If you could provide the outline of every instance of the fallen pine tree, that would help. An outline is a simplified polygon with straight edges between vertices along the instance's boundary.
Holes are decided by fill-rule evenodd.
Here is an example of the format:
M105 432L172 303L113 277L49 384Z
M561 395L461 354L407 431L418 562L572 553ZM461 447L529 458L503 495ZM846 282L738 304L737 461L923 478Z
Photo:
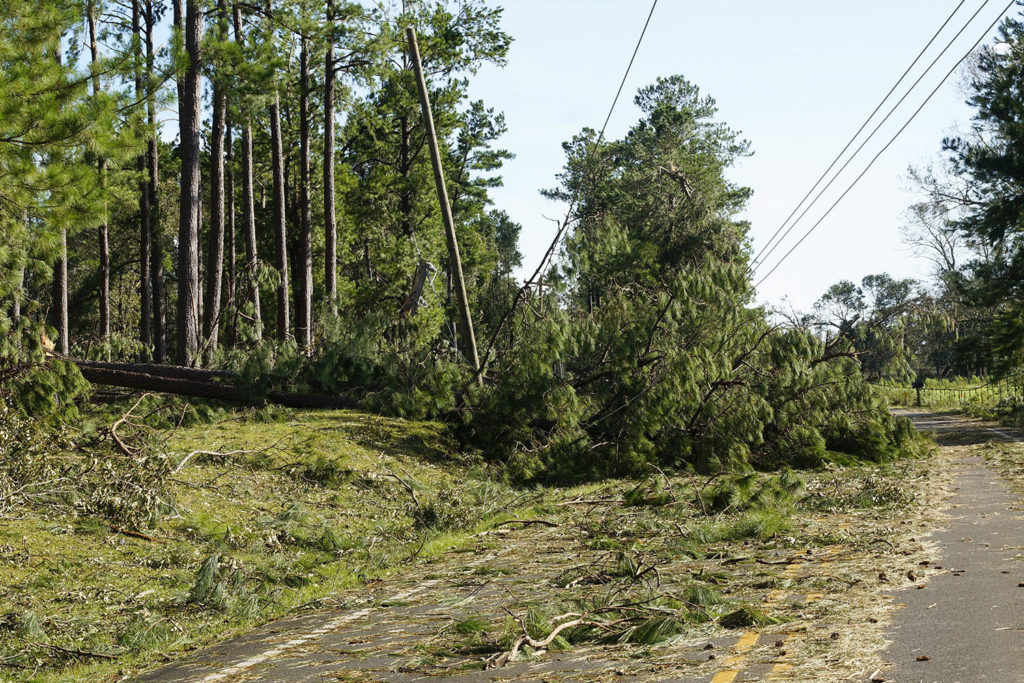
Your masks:
M136 363L107 363L68 359L77 366L83 376L89 383L138 390L249 404L253 399L240 393L237 384L238 377L232 372L205 370L177 366ZM359 406L356 399L348 397L278 391L270 391L263 398L266 402L287 407L312 409L353 408Z

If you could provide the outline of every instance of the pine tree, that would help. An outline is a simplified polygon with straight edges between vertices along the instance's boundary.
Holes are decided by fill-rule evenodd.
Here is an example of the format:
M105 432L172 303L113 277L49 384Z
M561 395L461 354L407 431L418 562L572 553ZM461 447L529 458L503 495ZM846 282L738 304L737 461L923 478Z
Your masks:
M184 52L179 54L178 75L181 175L179 213L177 275L178 281L176 360L179 365L191 365L196 362L199 345L199 299L200 167L200 128L201 82L200 46L202 38L202 11L198 0L174 0L175 26L181 33Z
M312 224L310 186L310 118L309 114L310 72L309 40L303 35L300 39L299 115L300 122L299 199L300 224L298 238L297 301L296 323L297 341L302 348L308 348L312 345L313 333L313 313L312 309L313 287L312 244Z
M220 66L215 64L211 76L213 82L212 123L210 134L210 230L208 235L205 298L202 335L204 345L208 354L212 355L218 347L221 316L221 303L224 257L225 225L225 181L224 150L226 130L227 102L227 89ZM229 30L227 0L217 0L214 40L226 41Z
M1024 20L1015 17L1004 20L997 39L1011 48L1004 53L986 48L979 52L970 87L973 92L969 102L975 111L971 134L946 139L943 143L952 171L966 181L970 191L963 202L952 208L965 214L953 224L971 243L987 245L987 258L978 258L963 270L964 279L957 284L961 294L979 309L990 308L991 329L985 331L994 339L996 360L1004 370L1019 366L1024 360L1024 240L1024 196L1020 181L1024 174L1024 106L1021 99L1021 84L1024 79Z
M262 338L263 328L259 286L259 261L255 214L253 143L251 117L248 100L243 97L241 104L243 121L241 139L242 209L246 259L245 263L246 289L252 309L252 327L256 342ZM235 42L243 51L247 48L242 25L242 16L240 4L236 2L233 7L233 18Z
M101 220L97 230L97 235L99 250L99 335L102 342L107 343L110 336L110 256L106 215ZM93 97L101 97L100 61L97 40L97 19L100 11L97 5L97 0L88 0L87 11L93 90ZM102 192L106 173L106 160L101 154L96 163Z

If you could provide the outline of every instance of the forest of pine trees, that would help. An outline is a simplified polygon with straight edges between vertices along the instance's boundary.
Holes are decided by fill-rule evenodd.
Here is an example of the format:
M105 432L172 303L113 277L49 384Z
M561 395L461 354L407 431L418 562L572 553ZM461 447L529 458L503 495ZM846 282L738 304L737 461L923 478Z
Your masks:
M438 270L431 308L450 306L450 284L419 109L403 30L409 24L419 29L455 212L465 246L467 275L480 302L494 301L483 293L509 275L518 255L499 245L515 243L518 226L489 208L488 189L501 181L495 174L508 154L491 146L504 130L503 117L468 97L466 77L486 62L502 63L511 39L498 28L500 12L479 2L385 4L370 9L351 3L291 1L265 3L141 0L48 0L41 5L16 2L4 12L2 37L3 197L2 295L11 305L7 323L25 318L48 322L59 351L67 355L208 365L267 336L311 349L326 315L358 320L371 313L399 322L420 260Z
M752 192L728 179L732 164L749 153L749 144L718 118L715 101L682 76L665 77L639 91L633 101L642 116L621 140L604 140L587 128L566 144L566 167L548 196L572 207L534 280L517 283L519 225L492 205L489 192L502 182L504 116L468 95L470 80L484 64L504 65L512 38L501 29L502 10L480 0L375 3L215 0L40 0L17 0L0 15L0 220L5 238L0 246L0 376L0 391L36 412L72 406L84 382L74 366L46 356L39 340L49 334L59 356L95 362L177 364L176 377L193 378L199 367L230 372L233 384L194 395L254 402L297 391L286 405L310 405L308 395L395 416L444 419L458 426L463 444L507 465L515 478L596 476L641 470L650 463L704 468L819 462L835 448L876 459L897 453L909 433L864 383L853 353L807 328L772 326L767 312L753 304L746 223L738 218ZM445 235L407 28L416 31L461 258L469 315L461 303L462 284Z

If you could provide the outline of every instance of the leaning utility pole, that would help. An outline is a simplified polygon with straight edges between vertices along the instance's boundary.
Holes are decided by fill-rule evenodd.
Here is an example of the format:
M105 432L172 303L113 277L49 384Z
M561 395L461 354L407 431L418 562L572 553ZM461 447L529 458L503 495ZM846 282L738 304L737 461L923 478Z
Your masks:
M466 351L478 383L482 385L483 381L465 285L450 203L448 197L436 132L433 120L429 96L421 62L415 29L410 26L407 30L409 46L418 87L427 139L431 157L437 191L446 233L450 262L450 270L453 276L464 332Z

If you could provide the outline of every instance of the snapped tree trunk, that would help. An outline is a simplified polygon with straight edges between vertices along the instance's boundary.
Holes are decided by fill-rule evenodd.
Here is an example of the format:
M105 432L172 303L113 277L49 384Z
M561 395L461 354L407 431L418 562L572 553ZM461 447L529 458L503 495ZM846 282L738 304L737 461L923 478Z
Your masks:
M238 392L230 373L213 372L183 367L137 364L101 363L82 361L74 361L85 379L92 383L147 391L237 402L252 402ZM265 396L266 402L296 408L352 408L358 406L358 401L349 397L272 391Z
M199 54L202 32L202 12L198 0L175 0L175 19L182 25L187 63L179 74L179 119L181 163L177 270L178 284L176 358L179 365L191 365L195 362L199 344L199 278L200 130L201 80ZM181 14L182 1L186 4L184 18Z
M333 0L326 0L328 30L329 34L325 60L324 95L324 124L323 179L325 236L325 282L326 296L333 315L337 315L337 225L335 203L335 170L334 166L335 148L334 96L335 78L334 41L335 21Z
M309 113L309 64L308 41L304 36L301 40L300 55L300 90L299 107L300 129L299 205L300 213L300 230L298 247L299 283L299 303L296 320L298 342L303 349L312 346L313 329L312 308L313 276L312 271L312 236L310 194L310 136Z

